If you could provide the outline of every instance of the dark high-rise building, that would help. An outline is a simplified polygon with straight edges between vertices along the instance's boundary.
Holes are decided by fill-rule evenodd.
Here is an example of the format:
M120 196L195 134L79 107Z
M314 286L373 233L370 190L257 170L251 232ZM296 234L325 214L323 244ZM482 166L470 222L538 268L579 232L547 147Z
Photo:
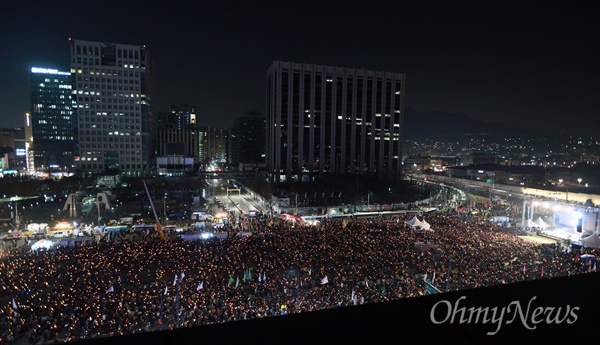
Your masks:
M361 69L276 61L267 69L266 165L274 181L291 180L311 181L327 174L338 175L364 175L393 180L401 179L403 113L405 74Z
M230 131L228 150L228 163L236 168L240 163L251 164L265 164L265 141L266 121L264 116L258 112L252 111L248 111L242 116L235 119L234 124Z
M72 78L71 73L48 68L31 67L30 76L30 110L28 118L31 129L31 137L27 139L29 143L29 150L32 150L33 166L36 170L70 170L75 167L74 163L77 119L73 110L72 91Z
M197 121L196 108L197 107L185 104L179 106L171 105L171 120L177 129L180 130L192 128L197 128Z
M75 101L74 105L78 120L79 153L75 160L83 172L129 172L134 175L150 171L152 159L156 150L156 124L153 100L154 81L152 59L146 46L86 41L70 39L71 51L71 72L73 76L73 94Z

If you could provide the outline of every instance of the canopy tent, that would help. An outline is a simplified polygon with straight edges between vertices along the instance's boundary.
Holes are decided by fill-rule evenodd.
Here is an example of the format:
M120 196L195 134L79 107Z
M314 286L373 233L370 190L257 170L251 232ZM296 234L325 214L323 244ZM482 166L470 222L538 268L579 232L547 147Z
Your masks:
M530 228L537 228L541 226L539 225L530 219L527 220L527 224L526 226Z
M593 233L593 234L587 237L579 239L583 247L592 248L600 248L600 238L597 233Z
M538 217L535 222L539 227L544 229L549 227L549 223L548 225L541 217Z
M419 228L423 227L423 224L415 215L410 221L404 222L413 228Z
M31 250L35 250L44 249L48 250L49 249L53 246L53 242L50 240L45 239L41 239L35 243L31 245Z
M434 231L431 228L430 224L425 221L425 218L422 222L421 228L424 230L430 231Z

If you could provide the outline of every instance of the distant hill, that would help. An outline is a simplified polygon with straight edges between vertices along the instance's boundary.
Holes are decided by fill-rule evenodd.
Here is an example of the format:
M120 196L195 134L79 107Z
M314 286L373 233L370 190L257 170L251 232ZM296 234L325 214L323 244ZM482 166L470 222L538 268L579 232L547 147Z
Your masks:
M538 134L541 135L548 134L543 132L536 132L529 129L524 129L511 126L504 124L488 122L472 119L468 115L461 113L455 113L440 111L434 111L420 112L412 108L406 108L404 122L404 138L409 139L438 138L445 137L447 138L457 136L513 136L526 135L530 136Z

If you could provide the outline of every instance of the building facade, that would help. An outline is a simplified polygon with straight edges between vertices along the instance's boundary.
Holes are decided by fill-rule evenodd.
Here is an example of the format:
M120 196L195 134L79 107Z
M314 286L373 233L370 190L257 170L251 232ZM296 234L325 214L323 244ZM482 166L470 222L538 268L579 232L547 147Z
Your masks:
M70 72L48 68L32 67L30 73L30 110L26 118L26 127L30 127L31 134L28 139L28 149L33 160L33 169L40 171L73 170L75 167L74 160L76 153L76 129L77 119L73 110L72 91L72 76Z
M258 112L252 111L248 111L242 116L235 119L228 138L228 153L227 158L230 165L234 167L239 167L240 163L244 163L246 166L251 164L264 165L265 161L265 136L266 124L265 117Z
M405 79L405 74L361 69L276 61L267 69L266 164L274 182L286 180L311 181L326 175L362 175L400 181L402 161L402 140Z
M148 172L151 168L151 160L154 156L156 148L156 123L153 103L154 83L152 58L145 46L98 42L70 39L71 53L71 73L73 77L73 87L74 109L78 119L77 129L79 142L78 154L74 159L82 172L126 172L134 175Z
M174 105L171 105L171 120L177 129L182 130L184 129L195 128L197 127L197 123L196 106L184 104L178 106Z

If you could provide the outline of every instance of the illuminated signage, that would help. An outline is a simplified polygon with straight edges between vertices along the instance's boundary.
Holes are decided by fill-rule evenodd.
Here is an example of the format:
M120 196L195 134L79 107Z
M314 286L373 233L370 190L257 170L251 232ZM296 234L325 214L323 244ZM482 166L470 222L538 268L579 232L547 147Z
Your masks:
M19 149L16 149L15 155L18 156L26 156L26 151L27 150L23 149L17 148Z
M32 67L31 70L32 73L54 74L57 75L71 75L71 73L67 72L58 71L57 69L48 69L44 68Z

